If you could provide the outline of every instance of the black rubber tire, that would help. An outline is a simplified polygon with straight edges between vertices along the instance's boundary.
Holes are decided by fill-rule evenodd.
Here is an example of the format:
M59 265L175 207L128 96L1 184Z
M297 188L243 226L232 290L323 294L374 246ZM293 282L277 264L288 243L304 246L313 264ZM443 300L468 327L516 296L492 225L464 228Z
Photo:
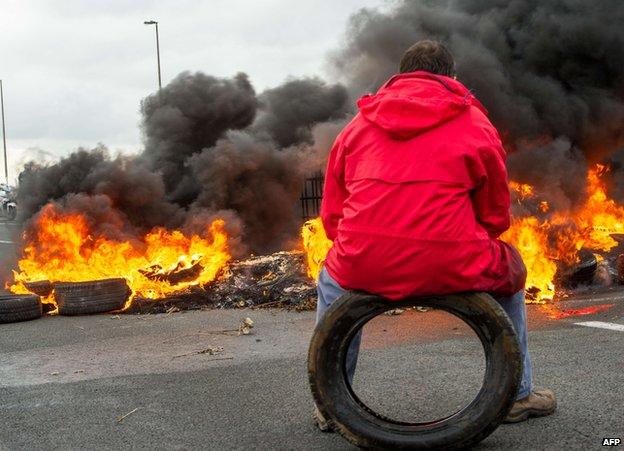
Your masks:
M53 290L53 285L50 281L46 280L31 282L25 282L24 285L27 290L41 297L45 297L51 294Z
M521 377L521 359L518 341L511 322L502 308L492 297L484 293L470 293L437 297L416 298L398 302L365 293L349 292L333 303L315 329L311 342L308 358L309 381L314 399L320 411L334 429L354 445L362 448L385 449L461 449L478 443L494 431L508 414L517 395ZM485 349L486 367L483 385L474 400L460 411L446 418L426 423L407 423L391 420L371 410L355 394L346 378L345 363L347 350L352 338L369 320L391 309L412 307L419 306L440 309L459 317L475 331Z
M117 279L108 279L96 281L80 282L71 283L67 282L55 283L54 288L55 298L61 315L76 315L101 313L119 310L123 308L131 292L125 279L121 278Z
M40 318L42 315L42 306L40 298L35 295L23 295L11 294L7 295L3 294L0 297L0 323L7 323L25 321Z
M579 262L567 267L563 266L555 277L564 288L576 288L578 285L591 283L598 266L598 261L595 255L590 251L586 249L581 249L577 254Z

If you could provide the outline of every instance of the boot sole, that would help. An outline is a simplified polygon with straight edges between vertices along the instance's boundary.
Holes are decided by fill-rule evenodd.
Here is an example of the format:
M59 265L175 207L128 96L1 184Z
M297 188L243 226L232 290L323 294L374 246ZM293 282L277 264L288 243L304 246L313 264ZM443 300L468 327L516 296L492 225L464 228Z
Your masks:
M503 420L503 423L509 424L521 422L525 421L532 417L541 417L550 415L554 413L556 409L556 406L551 409L547 410L543 410L529 409L521 412L521 413L514 417L508 416Z

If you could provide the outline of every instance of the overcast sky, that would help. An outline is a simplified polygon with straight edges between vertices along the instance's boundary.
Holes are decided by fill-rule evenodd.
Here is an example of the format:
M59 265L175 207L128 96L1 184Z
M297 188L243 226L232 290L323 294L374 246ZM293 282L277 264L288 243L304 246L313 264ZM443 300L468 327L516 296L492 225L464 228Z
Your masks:
M4 87L10 178L14 179L21 164L28 158L46 159L65 154L80 146L92 147L101 141L114 151L132 152L140 149L139 104L141 99L156 89L157 81L154 27L143 25L144 20L159 20L163 85L183 70L200 71L219 76L230 76L240 71L247 72L257 91L279 84L289 76L318 75L327 77L326 55L343 41L348 17L359 8L382 6L385 0L168 0L2 0L0 11L0 74Z

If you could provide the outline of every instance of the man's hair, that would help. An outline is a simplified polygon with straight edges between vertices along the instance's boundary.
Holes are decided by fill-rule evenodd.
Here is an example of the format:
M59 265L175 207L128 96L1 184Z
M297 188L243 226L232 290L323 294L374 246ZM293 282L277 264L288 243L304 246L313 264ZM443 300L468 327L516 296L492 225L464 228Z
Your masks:
M399 72L402 73L418 71L425 71L440 75L451 77L455 76L455 63L452 55L445 45L439 42L428 40L422 40L413 45L404 53L399 66Z

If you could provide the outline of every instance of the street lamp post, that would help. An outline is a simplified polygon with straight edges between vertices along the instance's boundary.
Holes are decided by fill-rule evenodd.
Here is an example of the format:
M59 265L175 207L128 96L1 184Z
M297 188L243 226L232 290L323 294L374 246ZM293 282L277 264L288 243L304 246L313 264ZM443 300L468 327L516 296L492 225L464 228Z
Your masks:
M155 25L156 39L157 58L158 72L158 78L159 90L162 89L161 78L160 58L159 47L159 39L158 26L158 22L156 21L150 20L152 21L144 21L145 26L146 25Z
M3 147L4 153L4 158L5 180L7 186L9 182L8 177L8 164L7 159L6 140L5 117L4 110L3 89L2 80L0 80L0 105L2 120Z

